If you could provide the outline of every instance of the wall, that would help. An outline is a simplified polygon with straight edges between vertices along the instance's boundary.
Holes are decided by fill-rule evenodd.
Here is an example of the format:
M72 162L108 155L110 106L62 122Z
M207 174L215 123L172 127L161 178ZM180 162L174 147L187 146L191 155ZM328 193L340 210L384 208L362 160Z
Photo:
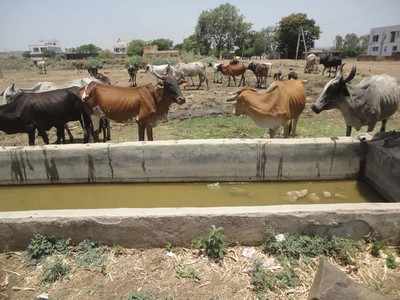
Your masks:
M360 144L358 140L350 138L317 138L313 139L248 139L162 141L150 142L136 142L113 144L90 144L56 145L25 147L4 147L0 149L0 184L36 184L102 182L174 182L197 181L248 181L313 180L354 178L358 176L360 160Z

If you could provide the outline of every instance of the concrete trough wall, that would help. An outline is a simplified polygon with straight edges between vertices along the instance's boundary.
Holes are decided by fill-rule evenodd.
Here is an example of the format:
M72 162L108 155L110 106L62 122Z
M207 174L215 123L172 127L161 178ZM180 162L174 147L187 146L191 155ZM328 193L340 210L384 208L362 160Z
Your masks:
M109 245L117 244L127 247L141 248L164 247L168 241L176 246L189 246L192 240L204 235L209 229L211 225L222 226L224 230L229 243L238 243L246 245L257 245L263 241L266 226L272 227L278 234L282 232L316 234L323 236L343 236L357 239L373 234L377 239L384 240L390 244L400 244L400 203L393 203L387 204L379 203L365 204L304 205L253 207L191 208L167 209L121 209L87 210L33 211L0 213L0 250L25 249L34 233L39 233L62 238L71 238L74 243L87 239L96 240Z
M370 142L367 146L367 152L365 164L365 170L364 174L366 181L378 191L386 200L394 202L400 202L400 144L392 148L389 143L386 145L384 140L380 140L378 141Z
M113 144L95 144L55 145L28 147L4 147L0 149L0 185L15 184L83 183L92 182L174 182L197 181L262 181L344 179L357 177L360 164L360 142L352 138L312 138L301 139L201 140L142 142L136 142Z

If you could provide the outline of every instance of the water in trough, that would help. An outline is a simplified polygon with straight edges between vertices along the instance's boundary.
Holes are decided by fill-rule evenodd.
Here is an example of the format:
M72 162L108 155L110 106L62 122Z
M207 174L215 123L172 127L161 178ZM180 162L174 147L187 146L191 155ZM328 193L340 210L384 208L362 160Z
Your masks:
M254 206L292 204L345 203L376 202L384 202L383 198L365 183L358 181L315 181L311 182L224 183L141 183L119 184L83 184L61 185L11 186L0 187L0 211L64 209L120 208L186 207L239 206Z

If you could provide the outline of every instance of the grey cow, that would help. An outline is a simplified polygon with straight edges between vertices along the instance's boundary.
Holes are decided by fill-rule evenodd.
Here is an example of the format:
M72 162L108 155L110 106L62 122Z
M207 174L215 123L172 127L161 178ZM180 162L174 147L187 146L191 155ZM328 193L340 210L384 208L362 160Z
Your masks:
M373 131L378 121L382 121L381 132L384 132L388 118L396 112L400 103L400 88L395 78L385 74L372 76L364 79L358 84L353 86L349 84L356 74L356 68L354 65L351 71L347 78L343 78L343 65L338 71L335 78L329 81L325 86L319 97L312 106L312 110L316 113L320 113L322 111L336 108L340 110L344 118L347 127L346 136L350 136L352 127L355 127L358 131L363 126L368 126L368 132Z

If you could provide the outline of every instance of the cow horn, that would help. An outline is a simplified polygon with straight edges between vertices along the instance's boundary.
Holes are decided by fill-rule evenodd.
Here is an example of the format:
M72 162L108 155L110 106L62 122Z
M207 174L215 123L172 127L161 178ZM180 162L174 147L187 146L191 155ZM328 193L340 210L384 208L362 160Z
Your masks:
M158 74L155 72L152 73L159 79L163 81L166 79L166 76L162 76Z
M354 78L356 74L356 67L357 66L353 65L350 73L346 79L345 78L344 82L347 83L354 79Z

